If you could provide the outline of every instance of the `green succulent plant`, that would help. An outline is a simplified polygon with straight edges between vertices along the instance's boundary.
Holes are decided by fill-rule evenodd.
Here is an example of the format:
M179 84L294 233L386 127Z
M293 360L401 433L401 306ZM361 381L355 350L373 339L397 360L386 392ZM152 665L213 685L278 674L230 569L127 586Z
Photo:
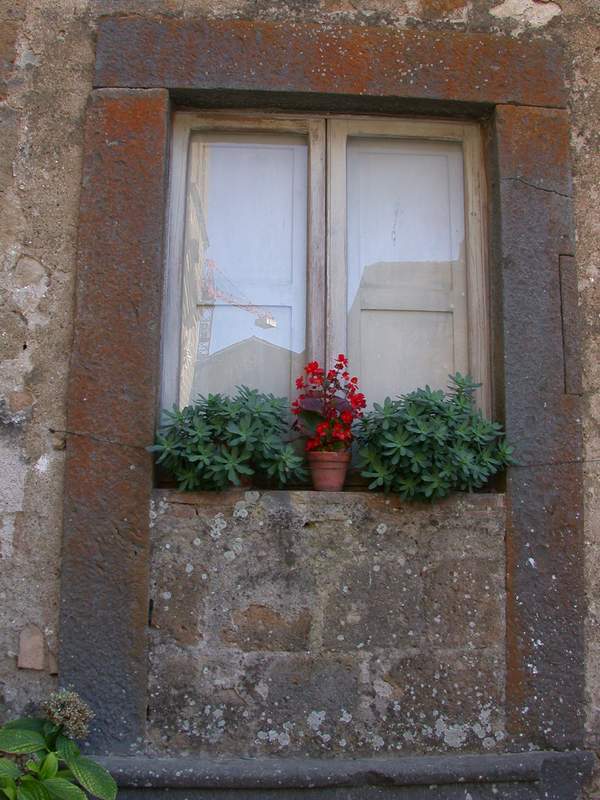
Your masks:
M195 403L184 408L163 412L163 420L155 444L147 449L156 454L156 462L164 467L175 479L180 490L189 491L204 489L222 490L230 486L240 486L243 481L260 474L280 486L306 481L307 477L303 457L298 454L289 440L291 425L288 400L260 393L256 390L241 386L234 398L219 394L198 397Z
M368 478L370 489L397 493L404 499L431 501L445 497L453 491L469 491L484 486L491 477L506 466L514 462L511 448L505 441L502 427L497 423L487 420L475 406L474 393L479 386L469 377L457 373L449 377L451 382L448 392L433 390L427 386L394 400L386 398L382 405L376 404L356 425L355 436L359 444L359 464L362 476Z

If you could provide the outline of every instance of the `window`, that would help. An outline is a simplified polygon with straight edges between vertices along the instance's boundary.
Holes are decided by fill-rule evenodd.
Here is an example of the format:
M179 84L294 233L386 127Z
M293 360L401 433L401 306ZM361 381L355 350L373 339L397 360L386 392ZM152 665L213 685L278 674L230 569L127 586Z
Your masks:
M280 395L293 394L293 380L308 359L329 360L339 352L346 352L370 403L427 384L442 388L453 371L470 372L485 384L479 403L488 411L490 382L484 224L484 183L479 128L471 123L348 117L315 118L181 112L176 115L173 134L163 344L163 405L187 404L200 393L232 391L241 383Z

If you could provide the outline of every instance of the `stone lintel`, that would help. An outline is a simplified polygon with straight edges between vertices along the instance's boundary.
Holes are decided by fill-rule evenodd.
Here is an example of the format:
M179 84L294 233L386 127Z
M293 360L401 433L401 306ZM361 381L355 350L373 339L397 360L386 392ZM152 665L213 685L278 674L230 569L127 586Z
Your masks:
M523 43L510 37L448 31L395 31L383 28L241 20L144 18L140 16L105 17L99 24L95 87L164 87L170 90L270 92L359 97L396 97L484 104L512 103L536 106L566 107L561 53L557 46L542 40Z

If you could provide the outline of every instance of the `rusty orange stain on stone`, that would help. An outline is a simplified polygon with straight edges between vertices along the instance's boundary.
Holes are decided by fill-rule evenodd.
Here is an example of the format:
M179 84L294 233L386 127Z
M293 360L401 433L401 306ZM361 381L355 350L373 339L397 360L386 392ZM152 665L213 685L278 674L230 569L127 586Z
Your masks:
M168 94L165 90L92 92L86 115L85 150L78 237L78 277L74 340L68 390L68 402L61 616L61 678L80 687L94 701L98 720L119 708L114 737L129 741L132 729L141 730L146 716L146 627L148 619L149 507L153 473L152 456L144 449L153 440L158 371L162 274L162 247L169 110ZM90 657L97 664L113 664L110 669L88 671ZM129 676L127 693L114 675ZM84 664L80 659L81 653L92 654ZM98 727L109 730L107 720Z
M566 106L560 53L554 44L541 41L522 43L509 37L453 32L395 31L372 27L261 22L246 20L182 20L121 17L104 19L99 26L95 85L99 87L165 87L171 89L277 91L342 94L356 96L424 98L489 103L524 103L543 106ZM455 4L457 0L441 0Z
M130 445L145 447L152 442L155 412L154 395L158 380L157 361L152 355L159 339L162 274L162 232L165 186L168 103L167 93L161 90L141 91L104 90L94 93L89 107L86 128L86 147L93 156L85 164L79 228L79 279L75 342L69 389L69 429L80 433L89 432Z
M572 190L570 164L569 129L569 114L566 110L519 107L502 105L496 108L496 127L500 143L499 152L499 166L503 177L520 177L543 189L548 189L569 196Z

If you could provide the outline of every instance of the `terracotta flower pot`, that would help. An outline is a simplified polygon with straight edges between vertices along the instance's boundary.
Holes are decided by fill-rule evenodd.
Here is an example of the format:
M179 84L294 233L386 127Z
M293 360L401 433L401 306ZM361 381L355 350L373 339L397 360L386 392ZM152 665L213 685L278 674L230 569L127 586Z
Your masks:
M349 463L351 458L351 454L350 450L345 450L341 451L310 451L307 456L312 478L313 488L318 491L340 491L343 487Z

